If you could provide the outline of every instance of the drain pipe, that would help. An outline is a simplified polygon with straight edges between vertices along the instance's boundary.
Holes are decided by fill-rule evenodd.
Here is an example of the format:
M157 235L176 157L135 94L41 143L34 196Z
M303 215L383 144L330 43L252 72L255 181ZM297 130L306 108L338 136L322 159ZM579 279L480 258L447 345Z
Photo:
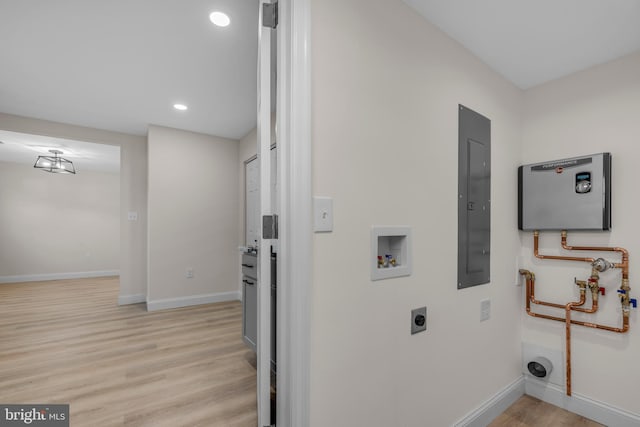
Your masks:
M576 283L580 288L580 301L567 303L565 307L565 347L566 369L566 395L571 397L572 391L572 386L571 381L572 377L571 366L571 310L578 305L583 305L585 301L586 287L586 281L576 281Z

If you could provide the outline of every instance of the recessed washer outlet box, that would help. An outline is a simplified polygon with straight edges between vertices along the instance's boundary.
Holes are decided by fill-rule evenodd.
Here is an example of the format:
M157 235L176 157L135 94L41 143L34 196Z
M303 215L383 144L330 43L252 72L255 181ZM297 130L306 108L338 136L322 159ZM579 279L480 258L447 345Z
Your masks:
M552 383L561 387L565 386L564 377L564 355L562 351L548 348L529 343L522 342L522 371L525 375L527 380L533 380L545 383ZM544 378L539 378L531 374L528 368L528 363L534 361L538 358L542 358L546 359L551 363L552 367L550 374Z
M407 226L396 227L382 226L372 226L371 231L370 268L371 278L372 281L412 275L411 241L411 228ZM379 265L378 259L384 260L384 265ZM389 260L394 260L390 264Z

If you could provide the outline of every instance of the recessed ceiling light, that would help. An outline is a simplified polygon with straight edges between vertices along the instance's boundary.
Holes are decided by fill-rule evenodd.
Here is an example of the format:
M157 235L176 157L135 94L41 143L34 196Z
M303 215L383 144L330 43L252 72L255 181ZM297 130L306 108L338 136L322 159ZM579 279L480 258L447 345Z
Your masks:
M187 110L188 108L186 105L182 104L175 104L173 105L174 109L178 110L183 111Z
M211 22L218 26L222 27L226 27L230 24L230 20L229 16L224 13L216 11L211 13L209 17L210 17Z

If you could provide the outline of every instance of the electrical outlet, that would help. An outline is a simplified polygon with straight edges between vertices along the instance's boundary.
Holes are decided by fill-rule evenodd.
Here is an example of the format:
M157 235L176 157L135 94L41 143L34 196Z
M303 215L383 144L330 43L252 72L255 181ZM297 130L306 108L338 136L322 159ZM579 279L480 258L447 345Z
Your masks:
M411 333L412 335L426 330L427 326L426 321L427 311L426 307L420 307L411 311Z
M194 272L192 268L187 268L186 271L186 275L185 273L186 278L193 278L194 276Z
M486 299L481 301L480 321L484 321L489 319L490 317L491 305L490 299Z

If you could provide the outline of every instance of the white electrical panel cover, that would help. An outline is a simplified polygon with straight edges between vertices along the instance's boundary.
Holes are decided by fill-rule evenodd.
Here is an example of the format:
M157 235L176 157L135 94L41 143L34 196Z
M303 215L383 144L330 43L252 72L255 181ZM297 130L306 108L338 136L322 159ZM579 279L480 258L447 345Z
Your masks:
M609 230L611 226L611 153L600 153L591 155L520 166L518 172L519 195L518 224L520 230Z

